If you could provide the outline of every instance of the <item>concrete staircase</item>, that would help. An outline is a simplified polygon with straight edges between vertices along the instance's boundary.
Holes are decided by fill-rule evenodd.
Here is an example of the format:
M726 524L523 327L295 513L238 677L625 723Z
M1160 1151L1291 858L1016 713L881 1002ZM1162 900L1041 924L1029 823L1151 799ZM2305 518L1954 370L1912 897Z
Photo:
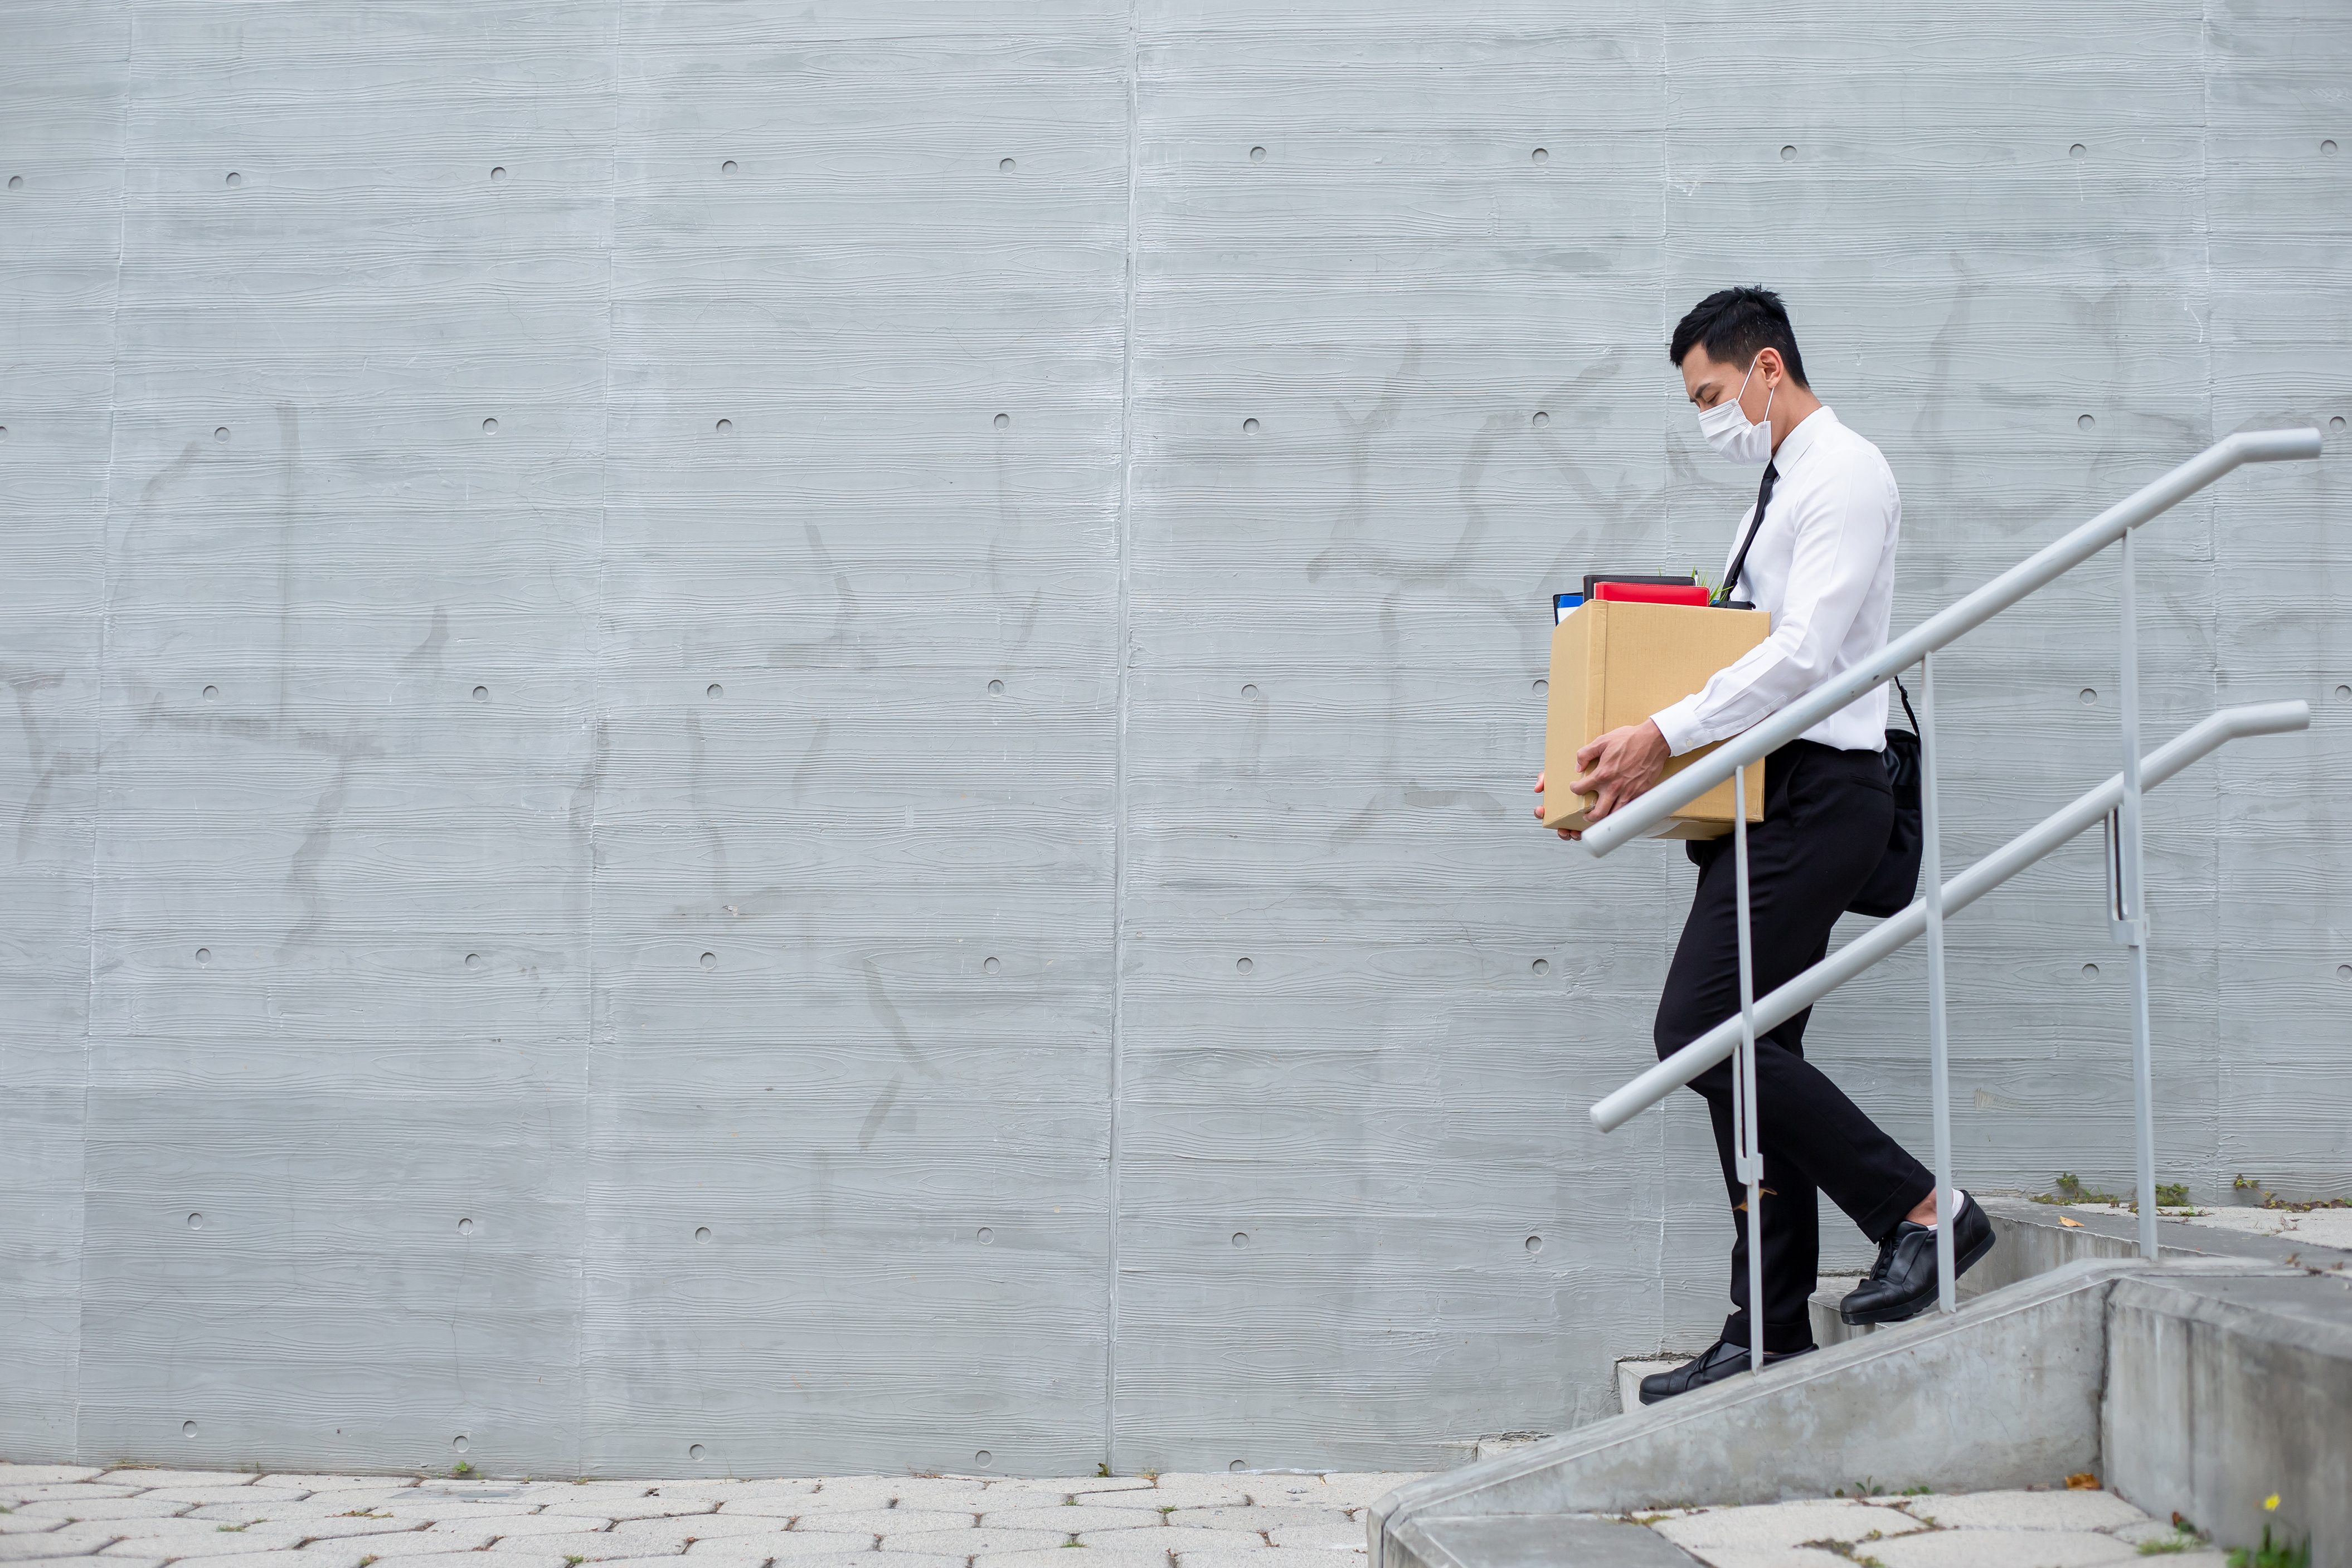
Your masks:
M2001 1240L1964 1282L1971 1288L1959 1312L1823 1342L1820 1354L1414 1482L1376 1503L1367 1516L1371 1568L1515 1568L1518 1564L1690 1563L1678 1549L1622 1516L1647 1508L1819 1497L1865 1482L1891 1490L1921 1484L1943 1492L2042 1485L2084 1469L2158 1519L2177 1510L2228 1542L2255 1538L2270 1491L2298 1500L2289 1527L2314 1535L2315 1565L2352 1566L2352 1254L2181 1225L2162 1226L2163 1264L2138 1260L2129 1220L2095 1216L2067 1227L2060 1210L2012 1200L1984 1199Z

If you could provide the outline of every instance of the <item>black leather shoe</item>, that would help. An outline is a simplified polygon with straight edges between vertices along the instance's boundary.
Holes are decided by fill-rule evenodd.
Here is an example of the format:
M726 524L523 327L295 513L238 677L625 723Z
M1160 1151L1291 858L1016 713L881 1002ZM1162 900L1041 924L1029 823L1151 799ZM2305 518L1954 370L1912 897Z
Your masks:
M1748 1352L1745 1346L1719 1341L1698 1357L1671 1371L1644 1376L1639 1386L1639 1399L1645 1406L1721 1381L1748 1370ZM1811 1352L1817 1347L1810 1345L1801 1351L1784 1353L1765 1353L1765 1365L1769 1367Z
M1938 1295L1935 1228L1905 1220L1882 1241L1876 1264L1863 1283L1840 1302L1840 1317L1849 1325L1894 1323L1907 1321L1935 1305ZM1990 1221L1973 1199L1962 1207L1954 1225L1955 1279L1990 1251L1996 1239Z

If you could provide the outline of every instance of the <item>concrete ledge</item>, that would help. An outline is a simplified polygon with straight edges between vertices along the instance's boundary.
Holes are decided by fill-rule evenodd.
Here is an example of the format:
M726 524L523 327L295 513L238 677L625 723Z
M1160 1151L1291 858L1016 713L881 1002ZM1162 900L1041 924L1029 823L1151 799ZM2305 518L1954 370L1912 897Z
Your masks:
M2027 1199L1995 1196L1976 1200L1993 1222L1999 1240L1992 1251L1959 1281L1963 1297L2003 1288L2064 1264L2092 1258L2127 1260L2138 1258L2137 1217L2076 1212L2063 1206L2038 1204ZM2325 1270L2352 1270L2352 1254L2284 1237L2269 1237L2161 1219L2158 1226L2159 1251L2163 1258L2234 1260Z
M2108 1388L2103 1424L2104 1473L2112 1490L2159 1519L2177 1510L2229 1544L2254 1542L2267 1517L2292 1539L2313 1536L2315 1565L2352 1566L2352 1282L2339 1276L2304 1274L2230 1278L2188 1275L2169 1267L2161 1273L2117 1281L2108 1304ZM2283 1500L2276 1516L2265 1516L2260 1500L2275 1490Z
M1959 1295L1964 1301L2084 1260L2139 1260L2136 1217L2076 1213L2063 1206L2039 1204L2019 1197L1990 1196L1974 1199L1993 1223L1998 1244L1979 1264L1960 1278ZM2262 1236L2163 1220L2158 1227L2159 1253L2166 1260L2253 1262L2352 1273L2352 1254L2289 1238ZM1826 1348L1880 1332L1872 1325L1847 1325L1838 1317L1837 1303L1857 1281L1827 1277L1808 1302L1815 1341Z

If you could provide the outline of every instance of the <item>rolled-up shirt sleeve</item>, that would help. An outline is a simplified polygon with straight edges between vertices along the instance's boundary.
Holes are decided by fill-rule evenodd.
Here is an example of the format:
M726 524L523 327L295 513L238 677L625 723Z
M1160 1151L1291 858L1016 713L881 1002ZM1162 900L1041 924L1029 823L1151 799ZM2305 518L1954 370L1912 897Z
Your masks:
M1862 473L1851 473L1795 500L1793 551L1782 612L1765 642L1710 678L1704 689L1652 716L1675 756L1740 734L1805 694L1823 679L1857 619L1886 546L1895 500L1891 489Z

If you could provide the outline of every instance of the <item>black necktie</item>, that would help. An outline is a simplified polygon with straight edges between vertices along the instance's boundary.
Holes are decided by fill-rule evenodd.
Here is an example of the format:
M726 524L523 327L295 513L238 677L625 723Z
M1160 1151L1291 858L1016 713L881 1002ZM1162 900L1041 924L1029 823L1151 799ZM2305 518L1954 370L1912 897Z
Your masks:
M1761 481L1751 525L1734 561L1719 596L1718 602L1729 602L1741 574L1747 556L1763 519L1777 479L1777 465L1768 461Z

